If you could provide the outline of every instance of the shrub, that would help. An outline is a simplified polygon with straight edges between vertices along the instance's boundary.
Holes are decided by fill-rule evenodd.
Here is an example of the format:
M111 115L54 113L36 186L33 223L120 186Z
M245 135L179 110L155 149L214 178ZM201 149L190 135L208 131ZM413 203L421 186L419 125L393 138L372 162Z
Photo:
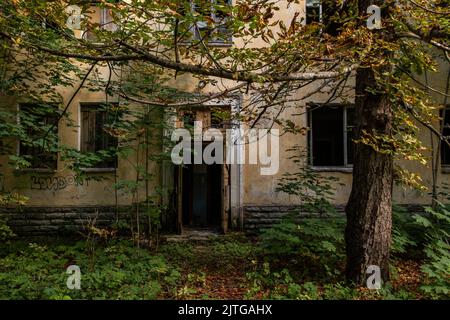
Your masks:
M285 218L279 223L270 228L263 231L260 237L260 247L264 253L277 257L278 255L284 257L291 255L302 255L304 260L307 257L312 257L315 263L329 275L336 275L340 273L337 267L339 262L343 260L345 251L344 238L344 233L345 219L342 215L325 218L312 218L304 219L298 223L294 221L292 217Z
M427 278L425 284L421 286L422 290L433 298L448 297L450 293L450 213L443 204L439 204L436 209L429 207L426 208L427 215L414 215L416 223L424 228L424 233L426 238L426 242L424 248L426 259L421 269L425 274Z
M392 232L392 239L391 250L393 254L402 254L409 253L410 249L417 246L423 242L423 230L416 224L414 219L411 214L405 207L397 206L393 206L392 217L393 221Z
M168 265L163 257L156 255L152 255L146 250L134 248L130 242L117 242L105 247L99 248L94 268L89 269L89 258L82 242L71 245L46 246L32 243L27 246L10 251L0 259L0 299L156 299L161 292L163 287L174 287L179 277L179 273ZM67 278L66 267L72 264L78 265L81 270L81 290L69 290L66 285Z

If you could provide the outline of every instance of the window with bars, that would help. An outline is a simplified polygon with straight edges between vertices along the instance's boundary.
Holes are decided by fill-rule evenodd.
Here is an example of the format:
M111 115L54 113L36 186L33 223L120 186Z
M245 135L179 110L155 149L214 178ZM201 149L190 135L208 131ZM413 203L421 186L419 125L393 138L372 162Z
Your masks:
M105 109L105 105L101 104L89 104L81 106L81 140L80 151L86 153L97 153L101 151L107 151L102 153L104 160L95 164L94 168L117 168L117 158L116 151L118 144L118 139L112 134L113 125L120 115Z
M38 169L57 170L57 150L58 128L58 116L57 107L53 105L30 103L19 105L19 117L18 121L24 130L27 138L20 140L18 154L26 159L31 164L30 169Z
M353 150L354 126L355 118L353 106L339 105L312 105L309 114L309 144L310 162L312 166L321 167L350 167L353 163Z

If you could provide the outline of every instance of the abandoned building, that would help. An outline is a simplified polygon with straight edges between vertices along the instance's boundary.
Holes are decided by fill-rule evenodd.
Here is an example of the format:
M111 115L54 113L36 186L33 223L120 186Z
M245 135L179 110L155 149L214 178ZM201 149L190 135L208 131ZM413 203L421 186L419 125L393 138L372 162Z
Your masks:
M255 230L276 221L287 212L302 205L297 198L276 190L279 180L284 173L295 170L295 165L290 159L288 150L297 145L307 151L311 160L309 166L320 175L338 178L334 186L333 204L342 211L350 193L352 177L352 130L354 123L354 113L351 102L346 99L316 109L309 106L324 104L328 99L328 95L319 92L297 103L307 112L296 112L288 108L281 115L300 127L309 128L305 134L287 133L279 136L279 171L272 175L261 175L261 164L236 163L232 164L198 164L174 165L169 161L145 163L145 156L138 159L133 155L128 158L120 157L99 163L95 167L83 169L86 179L79 180L58 154L43 156L15 139L15 154L35 156L31 162L33 167L21 170L8 165L10 154L0 155L0 191L20 193L30 199L22 207L0 208L14 231L20 235L42 235L63 234L81 229L89 219L95 218L98 225L111 225L119 216L128 217L136 200L132 195L114 187L118 179L133 180L136 175L132 162L140 161L152 173L153 179L146 184L139 185L139 201L144 201L145 188L152 190L165 189L170 190L158 198L168 211L162 215L163 225L169 230L181 232L185 229L197 226L214 228L223 232L230 230ZM60 121L53 126L60 143L81 151L96 152L120 142L102 129L107 115L97 107L105 102L105 93L81 89L68 106L68 113L72 126L66 121ZM228 125L215 123L211 110L220 108L234 115L250 100L252 92L213 99L189 113L189 119L180 114L166 118L176 128L182 128L187 124L183 121L201 121L205 125L225 131ZM429 193L394 185L394 203L402 205L423 205L432 202ZM203 86L198 80L185 74L172 81L173 85L183 91L204 94L213 93L216 88L209 84ZM437 180L441 186L450 183L450 149L446 144L442 144ZM421 175L425 186L432 186L433 174L430 164L426 165L412 161L401 164L406 168ZM312 23L321 12L320 1L306 0L297 5L305 16L304 23ZM446 92L446 80L450 70L443 61L441 71L431 75L427 78L431 86L442 92ZM19 109L33 107L23 99L0 96L1 108ZM93 7L92 18L106 25L111 19L107 10ZM420 134L425 146L436 145L441 142L424 128ZM292 19L295 10L285 8L276 14L288 24ZM64 105L68 103L75 89L61 87L60 92ZM321 84L315 83L299 90L298 96ZM90 38L89 31L75 30L76 36ZM97 66L97 72L106 78L108 73L105 67ZM124 100L117 96L109 97L109 102L120 104ZM445 104L443 95L433 94L439 104ZM235 81L225 80L222 86L231 87L236 85ZM444 125L450 125L450 112L443 119ZM235 124L240 128L246 126L243 122ZM252 44L257 47L265 44L261 42ZM218 47L230 44L217 43ZM246 150L236 149L237 154ZM447 127L443 135L450 133Z

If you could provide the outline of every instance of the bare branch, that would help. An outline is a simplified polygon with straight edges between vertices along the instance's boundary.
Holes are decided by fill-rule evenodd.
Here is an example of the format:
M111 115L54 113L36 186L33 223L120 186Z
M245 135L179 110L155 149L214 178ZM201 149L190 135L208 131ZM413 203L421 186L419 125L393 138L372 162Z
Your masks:
M119 95L131 101L143 104L156 106L167 107L180 107L197 106L202 105L214 99L220 98L225 96L232 92L241 89L247 85L243 83L236 86L214 94L210 95L203 99L196 101L192 101L181 103L164 103L153 101L146 100L134 97L131 96L124 92L122 88L119 89L120 91Z

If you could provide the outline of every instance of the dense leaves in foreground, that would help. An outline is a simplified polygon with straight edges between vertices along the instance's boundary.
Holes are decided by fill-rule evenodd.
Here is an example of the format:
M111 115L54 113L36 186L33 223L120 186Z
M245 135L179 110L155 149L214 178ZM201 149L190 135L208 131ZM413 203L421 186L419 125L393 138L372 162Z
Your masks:
M114 239L92 247L88 242L56 243L16 241L2 245L0 259L0 299L234 299L423 299L449 298L450 255L448 250L449 212L443 207L433 210L428 208L425 214L413 216L399 209L395 211L394 253L391 282L384 284L381 290L357 289L345 282L342 272L344 268L343 241L343 219L335 217L324 219L306 219L298 222L288 219L266 231L258 238L235 234L213 238L209 242L189 243L165 243L156 250L136 248L130 240ZM66 286L67 277L66 268L73 263L81 267L81 290L69 290ZM284 251L278 251L277 242L284 242Z

